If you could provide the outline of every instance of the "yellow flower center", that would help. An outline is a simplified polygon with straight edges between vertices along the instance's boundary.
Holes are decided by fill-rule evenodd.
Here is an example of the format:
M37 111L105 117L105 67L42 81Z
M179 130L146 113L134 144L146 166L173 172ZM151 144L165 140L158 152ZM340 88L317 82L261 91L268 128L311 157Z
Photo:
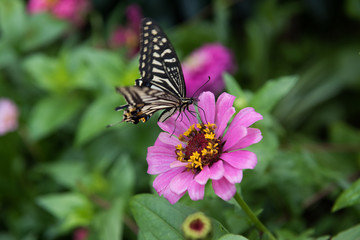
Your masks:
M194 124L190 126L188 130L179 136L179 140L187 144L186 145L185 149L182 144L177 145L175 151L177 156L177 160L183 162L187 162L186 167L194 172L198 172L202 170L204 166L210 166L218 160L221 153L222 145L220 139L216 138L214 132L216 128L216 124L209 124L211 123L204 124Z

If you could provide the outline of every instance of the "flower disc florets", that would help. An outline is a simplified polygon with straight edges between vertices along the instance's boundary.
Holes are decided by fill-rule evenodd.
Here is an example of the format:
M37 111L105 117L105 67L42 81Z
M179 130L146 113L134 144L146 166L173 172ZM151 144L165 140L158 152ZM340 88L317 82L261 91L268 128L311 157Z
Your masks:
M184 148L182 144L178 144L175 151L177 156L177 160L190 163L186 167L194 172L200 172L204 166L210 166L214 163L218 161L221 154L222 146L220 139L215 137L215 133L216 125L211 123L203 124L198 123L195 128L195 124L191 125L188 130L179 136L179 140L185 143L186 147Z

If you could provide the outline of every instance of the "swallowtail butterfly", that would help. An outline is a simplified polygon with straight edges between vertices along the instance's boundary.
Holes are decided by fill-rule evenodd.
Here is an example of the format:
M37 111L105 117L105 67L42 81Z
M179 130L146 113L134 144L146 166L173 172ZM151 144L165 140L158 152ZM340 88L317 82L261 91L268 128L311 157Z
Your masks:
M127 104L118 107L114 110L118 111L124 109L124 114L123 121L136 124L140 121L145 122L157 111L164 110L157 121L164 122L177 111L182 112L186 110L194 102L194 98L186 98L186 89L183 74L179 60L173 47L166 35L158 25L151 18L143 18L141 24L140 49L140 54L139 67L141 78L137 79L134 86L122 87L117 87L116 90L123 95L127 102Z

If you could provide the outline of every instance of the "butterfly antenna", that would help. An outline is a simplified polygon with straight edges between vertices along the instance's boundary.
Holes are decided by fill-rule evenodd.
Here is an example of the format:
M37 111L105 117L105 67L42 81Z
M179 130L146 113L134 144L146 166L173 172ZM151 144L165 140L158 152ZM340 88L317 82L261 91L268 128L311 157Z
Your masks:
M196 94L198 91L199 93L199 90L205 86L211 79L209 75L208 78L208 80L204 83L196 90L192 96L192 99Z
M124 122L124 120L114 123L106 125L106 128L109 128L120 123Z

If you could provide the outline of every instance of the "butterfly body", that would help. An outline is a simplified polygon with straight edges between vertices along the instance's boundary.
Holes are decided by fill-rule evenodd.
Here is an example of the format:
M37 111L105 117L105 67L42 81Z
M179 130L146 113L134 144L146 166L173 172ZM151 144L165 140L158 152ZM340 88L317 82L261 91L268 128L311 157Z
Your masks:
M140 121L145 122L156 112L160 110L164 110L159 119L160 122L164 122L177 111L184 111L194 102L194 98L187 98L185 84L180 62L173 47L165 34L158 25L154 23L152 19L144 18L141 23L140 52L139 68L141 77L135 81L135 86L121 87L116 88L119 93L122 94L127 102L127 104L118 107L114 110L124 110L124 116L123 121L136 124Z

